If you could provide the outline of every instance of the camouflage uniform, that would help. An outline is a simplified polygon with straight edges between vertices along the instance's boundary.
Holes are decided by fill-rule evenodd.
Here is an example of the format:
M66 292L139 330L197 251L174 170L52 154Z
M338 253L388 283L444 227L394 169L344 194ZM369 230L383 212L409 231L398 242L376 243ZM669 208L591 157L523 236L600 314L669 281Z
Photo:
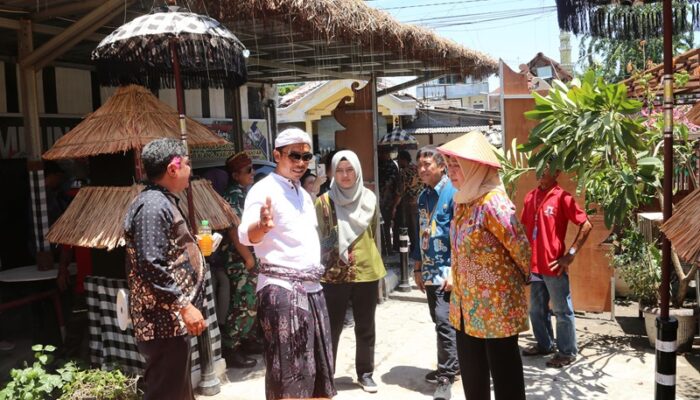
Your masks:
M225 246L227 258L225 268L231 284L231 297L227 317L223 323L222 334L222 343L225 348L233 349L239 345L242 340L255 338L256 318L256 297L257 273L257 263L253 271L248 271L245 266L243 258L237 251L232 242ZM237 183L230 184L223 196L228 202L240 219L242 215L246 193L246 189Z

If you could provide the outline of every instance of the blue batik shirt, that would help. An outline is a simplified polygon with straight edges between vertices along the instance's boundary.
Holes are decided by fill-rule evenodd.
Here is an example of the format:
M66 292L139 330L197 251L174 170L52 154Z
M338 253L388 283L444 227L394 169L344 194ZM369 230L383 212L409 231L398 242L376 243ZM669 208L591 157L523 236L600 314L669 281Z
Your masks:
M427 285L440 285L449 277L451 266L450 233L450 226L453 216L453 197L456 190L447 176L443 176L435 188L425 187L420 193L418 199L418 246L414 246L411 256L412 260L422 260L422 274L423 282Z

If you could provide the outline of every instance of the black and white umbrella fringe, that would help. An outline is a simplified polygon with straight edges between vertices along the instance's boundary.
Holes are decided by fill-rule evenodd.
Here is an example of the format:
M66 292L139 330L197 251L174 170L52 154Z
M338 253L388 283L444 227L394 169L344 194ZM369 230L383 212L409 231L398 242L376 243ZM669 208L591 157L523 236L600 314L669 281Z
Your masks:
M93 53L92 58L96 61L99 80L102 85L115 86L133 83L154 89L174 87L172 51L168 40L177 40L176 46L184 89L197 89L204 85L215 88L240 86L247 81L247 70L242 49L212 37L213 45L206 45L197 39L185 39L182 34L179 38L155 37L130 38L128 44L114 44L98 48Z
M652 2L642 5L601 5L593 1L557 0L558 20L560 28L578 35L583 34L599 37L622 40L635 40L662 37L663 31L662 2ZM674 34L679 34L690 31L700 29L700 0L676 0L673 8Z

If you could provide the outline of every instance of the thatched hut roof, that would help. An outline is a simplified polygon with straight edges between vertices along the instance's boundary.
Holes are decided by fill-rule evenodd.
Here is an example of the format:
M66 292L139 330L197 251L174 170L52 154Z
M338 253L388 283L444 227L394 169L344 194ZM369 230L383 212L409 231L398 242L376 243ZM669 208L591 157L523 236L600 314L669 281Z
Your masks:
M193 8L198 9L225 23L243 42L255 57L269 58L270 53L284 53L296 59L289 64L322 69L329 67L328 61L313 61L313 55L322 60L328 60L348 52L349 47L356 46L356 55L348 60L348 70L354 68L352 64L366 63L365 74L374 71L384 76L415 75L416 70L432 70L441 69L447 72L482 78L497 72L498 61L483 53L466 48L425 28L399 22L387 13L369 6L361 0L199 0ZM392 73L385 72L380 64L397 55L398 59L389 60L397 68L404 68L412 71ZM405 66L417 62L418 66ZM257 78L253 72L249 79ZM279 46L291 47L291 52L287 49Z
M661 230L671 242L679 257L686 262L693 262L700 261L700 218L696 217L700 214L700 189L696 189L682 200L674 206L673 215L661 226Z
M82 187L65 212L51 227L46 237L50 242L69 245L94 248L100 248L109 250L124 245L124 241L122 224L129 206L135 197L143 190L144 186L136 184L128 187ZM208 180L196 180L191 183L195 208L195 217L198 221L204 219L208 219L213 229L222 230L234 225L238 225L240 221L228 203L216 193ZM184 192L179 195L182 210L187 210L187 200Z
M58 140L42 157L48 160L88 157L103 154L118 153L141 148L150 141L164 137L180 139L179 116L176 110L160 100L144 87L132 85L117 88L114 94L97 110L87 116L84 120ZM193 146L219 145L229 143L216 135L203 125L187 117L188 145Z

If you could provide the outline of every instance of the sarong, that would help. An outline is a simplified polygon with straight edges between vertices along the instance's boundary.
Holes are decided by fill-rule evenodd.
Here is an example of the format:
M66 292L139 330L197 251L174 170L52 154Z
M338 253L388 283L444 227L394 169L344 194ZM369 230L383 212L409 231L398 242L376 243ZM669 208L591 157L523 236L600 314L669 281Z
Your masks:
M274 400L288 398L305 398L318 397L331 398L337 393L333 384L334 366L329 317L323 292L305 294L308 300L306 309L297 306L294 292L274 284L269 284L257 293L258 318L263 334L264 353L266 364L266 372L265 383L267 400ZM299 330L300 326L306 329Z

